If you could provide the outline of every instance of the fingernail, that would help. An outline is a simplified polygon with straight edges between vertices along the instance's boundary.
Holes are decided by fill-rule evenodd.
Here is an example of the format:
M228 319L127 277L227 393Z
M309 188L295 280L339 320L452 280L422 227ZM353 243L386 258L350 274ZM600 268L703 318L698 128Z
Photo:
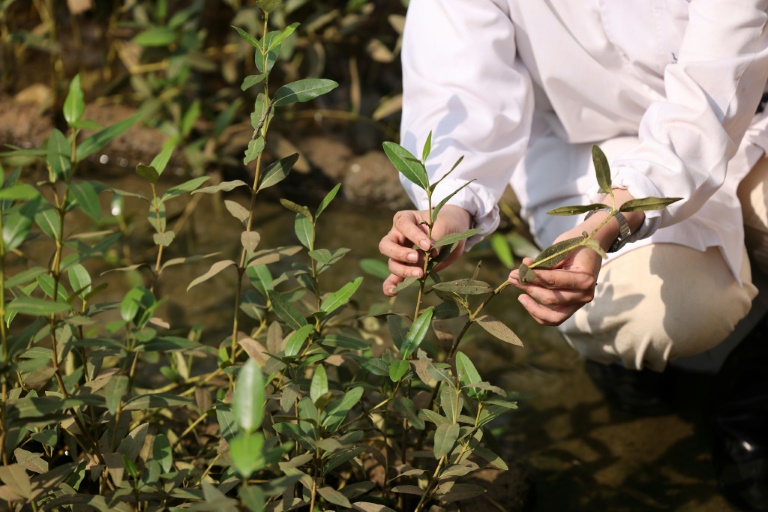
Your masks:
M410 253L407 257L407 260L412 262L416 262L418 258L418 255L414 253Z
M419 277L421 273L419 270L413 270L411 273L412 276L415 277Z
M419 242L420 247L422 247L422 249L427 250L429 249L431 245L429 241L425 239L424 239Z
M389 290L389 293L394 294L396 293L396 288L394 287Z

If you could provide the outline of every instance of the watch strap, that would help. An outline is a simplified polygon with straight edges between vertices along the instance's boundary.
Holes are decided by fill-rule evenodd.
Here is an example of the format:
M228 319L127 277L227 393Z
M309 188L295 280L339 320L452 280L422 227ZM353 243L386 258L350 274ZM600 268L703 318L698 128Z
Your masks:
M619 233L617 238L608 250L607 252L611 253L619 251L630 239L632 233L626 218L622 213L617 211L614 215L619 227ZM611 212L610 208L600 208L591 211L586 215L585 220L587 219L597 212L602 211Z

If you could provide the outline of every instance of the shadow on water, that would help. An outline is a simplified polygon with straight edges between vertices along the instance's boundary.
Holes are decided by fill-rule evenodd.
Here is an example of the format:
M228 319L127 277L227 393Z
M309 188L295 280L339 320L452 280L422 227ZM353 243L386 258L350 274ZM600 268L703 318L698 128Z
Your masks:
M489 306L489 312L512 327L526 344L523 350L490 338L478 328L462 346L484 377L507 390L520 392L520 409L494 432L508 459L517 460L531 468L536 487L534 511L605 510L615 511L656 510L731 511L718 492L711 465L705 409L711 378L686 373L677 376L677 409L674 414L648 418L634 418L609 408L586 374L583 363L552 328L542 328L527 316L515 299L515 292L509 289ZM162 312L171 325L190 326L199 323L204 327L204 340L215 345L230 333L234 275L226 272L186 292L189 281L204 273L215 259L235 259L240 247L240 227L216 197L204 196L164 258L219 251L220 257L210 260L172 268L161 280L161 290L167 301ZM354 207L339 200L321 217L318 236L319 247L353 249L335 269L321 276L323 289L335 290L361 273L358 263L361 258L378 257L377 240L391 227L391 211ZM257 227L264 247L297 244L293 229L294 214L272 201L262 201L258 207ZM470 276L480 256L485 258L480 278L498 285L508 274L494 259L474 250L445 272L446 280ZM129 245L137 261L152 261L154 253L143 211L134 210ZM383 298L380 281L367 275L357 295L362 311ZM129 287L125 274L107 273L110 288L106 300L118 300ZM135 178L115 178L108 185L127 190L143 190ZM405 291L396 306L406 311L413 302ZM169 225L179 212L169 211ZM245 204L245 197L226 197ZM286 270L278 265L272 271Z

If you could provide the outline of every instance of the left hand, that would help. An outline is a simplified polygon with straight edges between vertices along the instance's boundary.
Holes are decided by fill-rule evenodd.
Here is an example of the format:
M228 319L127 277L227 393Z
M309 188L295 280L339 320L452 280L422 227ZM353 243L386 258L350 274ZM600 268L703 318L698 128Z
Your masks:
M533 269L537 277L528 284L520 283L518 269L513 270L509 277L510 283L527 293L519 295L518 300L538 323L549 326L556 326L561 324L582 307L593 300L597 279L602 263L602 258L594 250L582 247L573 251L556 267L549 269ZM556 241L579 236L584 229L570 231L560 236ZM529 265L534 261L530 258L524 258L523 263Z

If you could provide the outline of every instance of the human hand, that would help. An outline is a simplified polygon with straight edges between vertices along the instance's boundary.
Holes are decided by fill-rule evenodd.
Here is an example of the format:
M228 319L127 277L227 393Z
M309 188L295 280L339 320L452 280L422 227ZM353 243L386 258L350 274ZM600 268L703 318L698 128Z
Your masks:
M389 259L388 264L391 275L383 282L383 291L386 296L393 296L397 294L392 290L407 277L422 277L424 264L424 251L431 249L433 241L452 233L461 233L469 229L471 222L471 215L461 207L446 204L441 210L431 232L433 240L429 238L428 227L420 222L429 220L429 212L425 210L420 211L412 210L401 211L396 213L393 220L393 227L381 240L379 246L380 253ZM462 253L466 241L461 241L453 252L434 269L438 270L444 268L454 262ZM413 248L414 245L421 248L421 252Z

